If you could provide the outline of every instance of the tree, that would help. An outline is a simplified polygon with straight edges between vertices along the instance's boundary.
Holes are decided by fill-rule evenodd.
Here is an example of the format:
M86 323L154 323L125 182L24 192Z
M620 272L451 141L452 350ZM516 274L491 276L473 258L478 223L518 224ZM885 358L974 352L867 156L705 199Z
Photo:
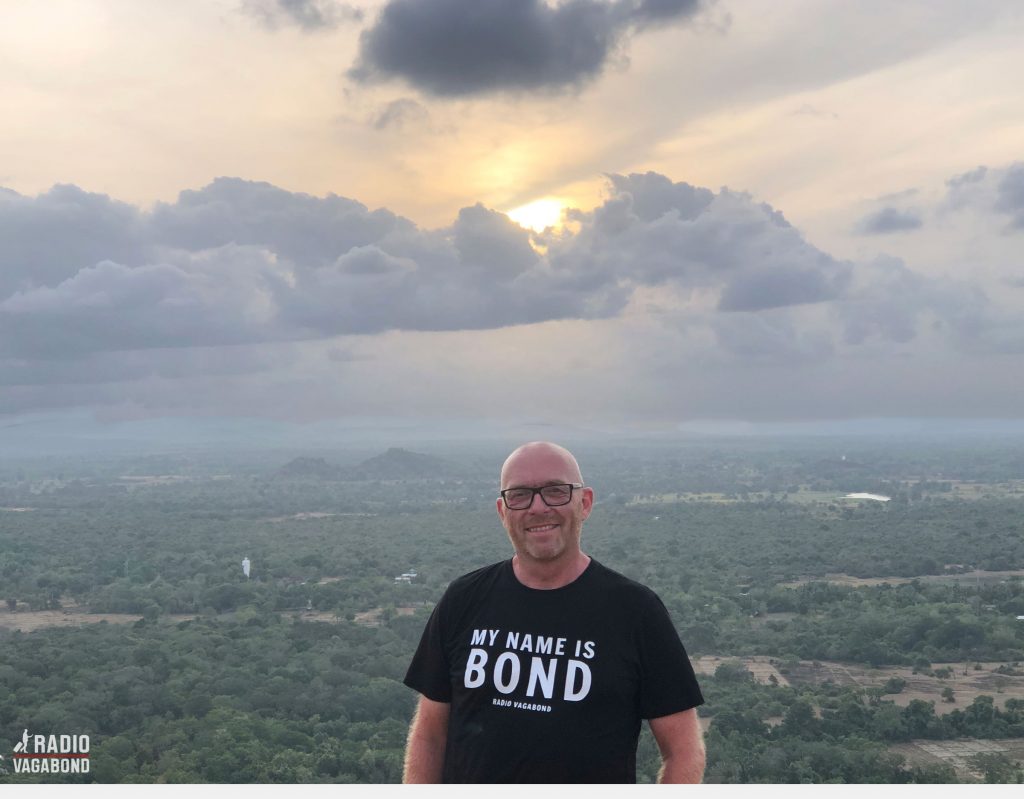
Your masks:
M716 668L714 675L716 680L733 683L748 682L753 681L753 675L741 661L722 661Z
M811 704L801 699L796 701L788 708L782 723L778 729L783 735L810 738L816 738L819 732L820 723L815 715L814 709Z
M892 677L887 680L883 688L883 693L888 694L897 694L903 691L907 684L906 680L900 677Z
M935 737L937 733L937 724L938 720L935 714L934 703L918 699L912 699L903 711L903 717L909 737L914 738L920 738Z

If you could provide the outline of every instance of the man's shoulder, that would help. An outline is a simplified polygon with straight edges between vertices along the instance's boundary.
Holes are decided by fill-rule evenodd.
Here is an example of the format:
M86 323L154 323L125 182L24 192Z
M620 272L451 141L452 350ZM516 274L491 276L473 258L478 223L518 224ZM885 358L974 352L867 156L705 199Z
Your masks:
M647 586L604 565L592 558L592 562L590 568L594 570L592 583L615 597L616 601L642 603L662 603L657 593Z
M462 575L451 582L446 590L446 594L457 596L491 587L502 578L503 570L507 567L508 561L506 560L485 566Z

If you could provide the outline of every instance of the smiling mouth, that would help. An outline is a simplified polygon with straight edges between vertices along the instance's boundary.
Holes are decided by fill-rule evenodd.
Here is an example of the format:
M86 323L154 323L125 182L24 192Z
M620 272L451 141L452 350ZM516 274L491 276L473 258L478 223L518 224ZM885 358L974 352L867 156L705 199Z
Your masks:
M525 528L527 532L545 532L556 529L559 526L556 524L547 524L545 525L541 525L529 527Z

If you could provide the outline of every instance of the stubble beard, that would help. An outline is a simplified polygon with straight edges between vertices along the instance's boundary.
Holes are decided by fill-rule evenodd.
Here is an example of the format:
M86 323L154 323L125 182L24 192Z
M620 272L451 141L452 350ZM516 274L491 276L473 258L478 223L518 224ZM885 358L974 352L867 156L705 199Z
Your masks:
M542 520L537 520L519 525L518 537L509 533L514 549L521 559L525 557L538 562L549 562L556 561L574 546L578 549L581 534L582 522L574 513L569 519L560 517L552 521L546 522ZM531 540L531 535L526 528L545 524L546 523L555 523L559 525L558 536L549 541L540 542Z

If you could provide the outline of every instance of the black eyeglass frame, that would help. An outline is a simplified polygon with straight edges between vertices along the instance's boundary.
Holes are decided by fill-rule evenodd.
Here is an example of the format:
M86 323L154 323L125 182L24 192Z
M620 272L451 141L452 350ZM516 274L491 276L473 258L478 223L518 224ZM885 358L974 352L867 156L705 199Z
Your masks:
M510 488L500 491L500 495L505 505L508 510L524 510L531 507L536 496L540 494L543 503L549 507L561 507L570 503L573 497L573 491L576 489L581 489L586 486L581 483L558 483L544 486L538 488L526 487L516 487ZM545 490L553 488L562 488L569 487L569 495L565 502L552 504L543 494ZM507 493L514 491L532 491L529 502L521 506L513 507L508 502Z

